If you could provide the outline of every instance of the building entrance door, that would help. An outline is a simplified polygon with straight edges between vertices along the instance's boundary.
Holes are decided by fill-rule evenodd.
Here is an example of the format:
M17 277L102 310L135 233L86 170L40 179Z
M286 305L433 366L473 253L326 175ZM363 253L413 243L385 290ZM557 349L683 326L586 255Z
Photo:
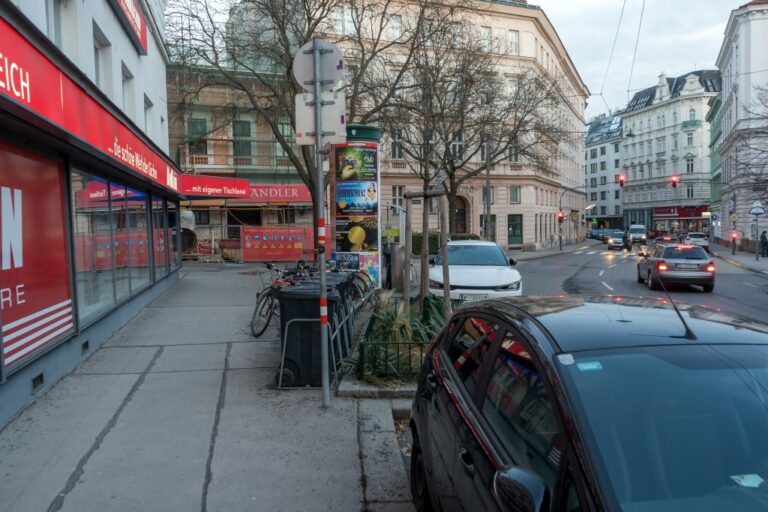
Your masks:
M523 227L523 214L510 214L508 217L508 245L522 245L523 241L522 233Z
M467 233L466 216L466 203L464 199L458 196L456 198L455 223L455 227L456 233Z

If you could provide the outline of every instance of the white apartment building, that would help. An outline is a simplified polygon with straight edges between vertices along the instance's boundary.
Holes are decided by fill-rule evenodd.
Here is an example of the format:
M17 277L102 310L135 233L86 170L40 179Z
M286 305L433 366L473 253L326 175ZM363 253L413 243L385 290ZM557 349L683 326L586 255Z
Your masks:
M623 127L622 160L626 183L623 192L623 209L624 225L643 224L650 230L673 231L705 231L709 229L710 168L709 156L710 126L705 120L709 100L720 91L720 73L716 70L699 70L670 79L662 72L656 86L645 89L635 94L623 114ZM673 177L677 178L678 184L673 188Z
M168 154L167 98L165 69L168 61L164 43L164 0L11 0L25 16L57 46L71 62L93 81L112 103L119 109L164 152Z
M766 159L765 150L760 154L750 151L749 147L766 147L767 142L765 134L758 135L754 132L758 127L765 131L764 118L760 127L755 114L759 114L767 107L760 104L756 87L768 88L768 0L754 0L731 12L725 32L725 36L716 62L723 78L722 101L722 140L720 148L721 163L723 230L730 229L741 233L742 238L756 240L755 226L749 210L755 200L766 200L766 186L768 182L768 173L764 169ZM730 220L733 213L737 216L735 222Z
M618 177L622 171L621 153L622 135L622 111L608 115L602 114L593 119L586 125L585 158L584 174L587 206L594 204L593 208L587 211L587 227L605 227L618 229L622 227L621 192Z

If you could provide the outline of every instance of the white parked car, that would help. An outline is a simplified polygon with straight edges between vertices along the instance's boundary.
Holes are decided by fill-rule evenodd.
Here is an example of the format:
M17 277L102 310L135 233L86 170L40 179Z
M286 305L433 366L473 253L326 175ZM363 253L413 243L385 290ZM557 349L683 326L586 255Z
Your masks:
M465 301L522 295L522 279L520 273L513 268L516 263L513 258L507 258L502 248L494 242L473 240L448 242L448 258L451 299ZM439 254L433 261L429 273L429 293L442 298L443 290L443 269L441 256Z
M697 232L689 232L685 238L683 243L687 244L696 245L701 247L708 251L709 249L709 241L708 237L705 233Z

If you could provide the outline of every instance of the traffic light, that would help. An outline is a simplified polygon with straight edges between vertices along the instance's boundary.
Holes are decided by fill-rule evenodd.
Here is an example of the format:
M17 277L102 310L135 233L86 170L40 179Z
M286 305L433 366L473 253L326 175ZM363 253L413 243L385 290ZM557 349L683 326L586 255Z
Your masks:
M733 241L735 241L737 240L739 235L737 231L732 231L731 233L731 237Z
M673 175L671 178L671 184L673 188L676 188L679 181L679 177L677 175Z
M618 179L620 187L624 187L625 181L626 181L626 177L624 174L620 174Z
M557 217L558 223L562 223L564 220L564 212L561 210L557 212Z

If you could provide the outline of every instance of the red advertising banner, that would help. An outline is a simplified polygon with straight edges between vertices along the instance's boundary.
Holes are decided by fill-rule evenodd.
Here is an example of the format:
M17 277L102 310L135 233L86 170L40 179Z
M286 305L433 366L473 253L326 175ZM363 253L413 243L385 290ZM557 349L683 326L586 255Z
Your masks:
M284 185L278 184L270 185L251 185L247 198L230 200L230 203L246 202L275 203L279 203L306 202L311 203L312 199L308 188L302 184L288 184Z
M183 195L187 196L210 197L239 198L245 198L249 196L250 190L249 191L250 183L247 179L242 179L212 176L186 174L182 174L180 190Z
M157 153L95 100L4 20L0 19L0 95L34 112L102 152L115 161L121 163L158 184L174 192L178 191L179 174L162 154Z
M0 247L0 306L2 310L2 347L5 366L15 366L73 330L73 314L71 298L65 223L66 215L64 203L64 174L57 163L0 142L0 218L2 243Z
M314 256L304 254L304 249L313 248L313 229L309 227L300 227L278 226L271 227L249 226L243 226L241 235L242 253L243 261L294 261L310 259Z
M138 0L109 0L122 25L123 25L129 37L135 45L138 52L142 55L147 55L147 26Z

